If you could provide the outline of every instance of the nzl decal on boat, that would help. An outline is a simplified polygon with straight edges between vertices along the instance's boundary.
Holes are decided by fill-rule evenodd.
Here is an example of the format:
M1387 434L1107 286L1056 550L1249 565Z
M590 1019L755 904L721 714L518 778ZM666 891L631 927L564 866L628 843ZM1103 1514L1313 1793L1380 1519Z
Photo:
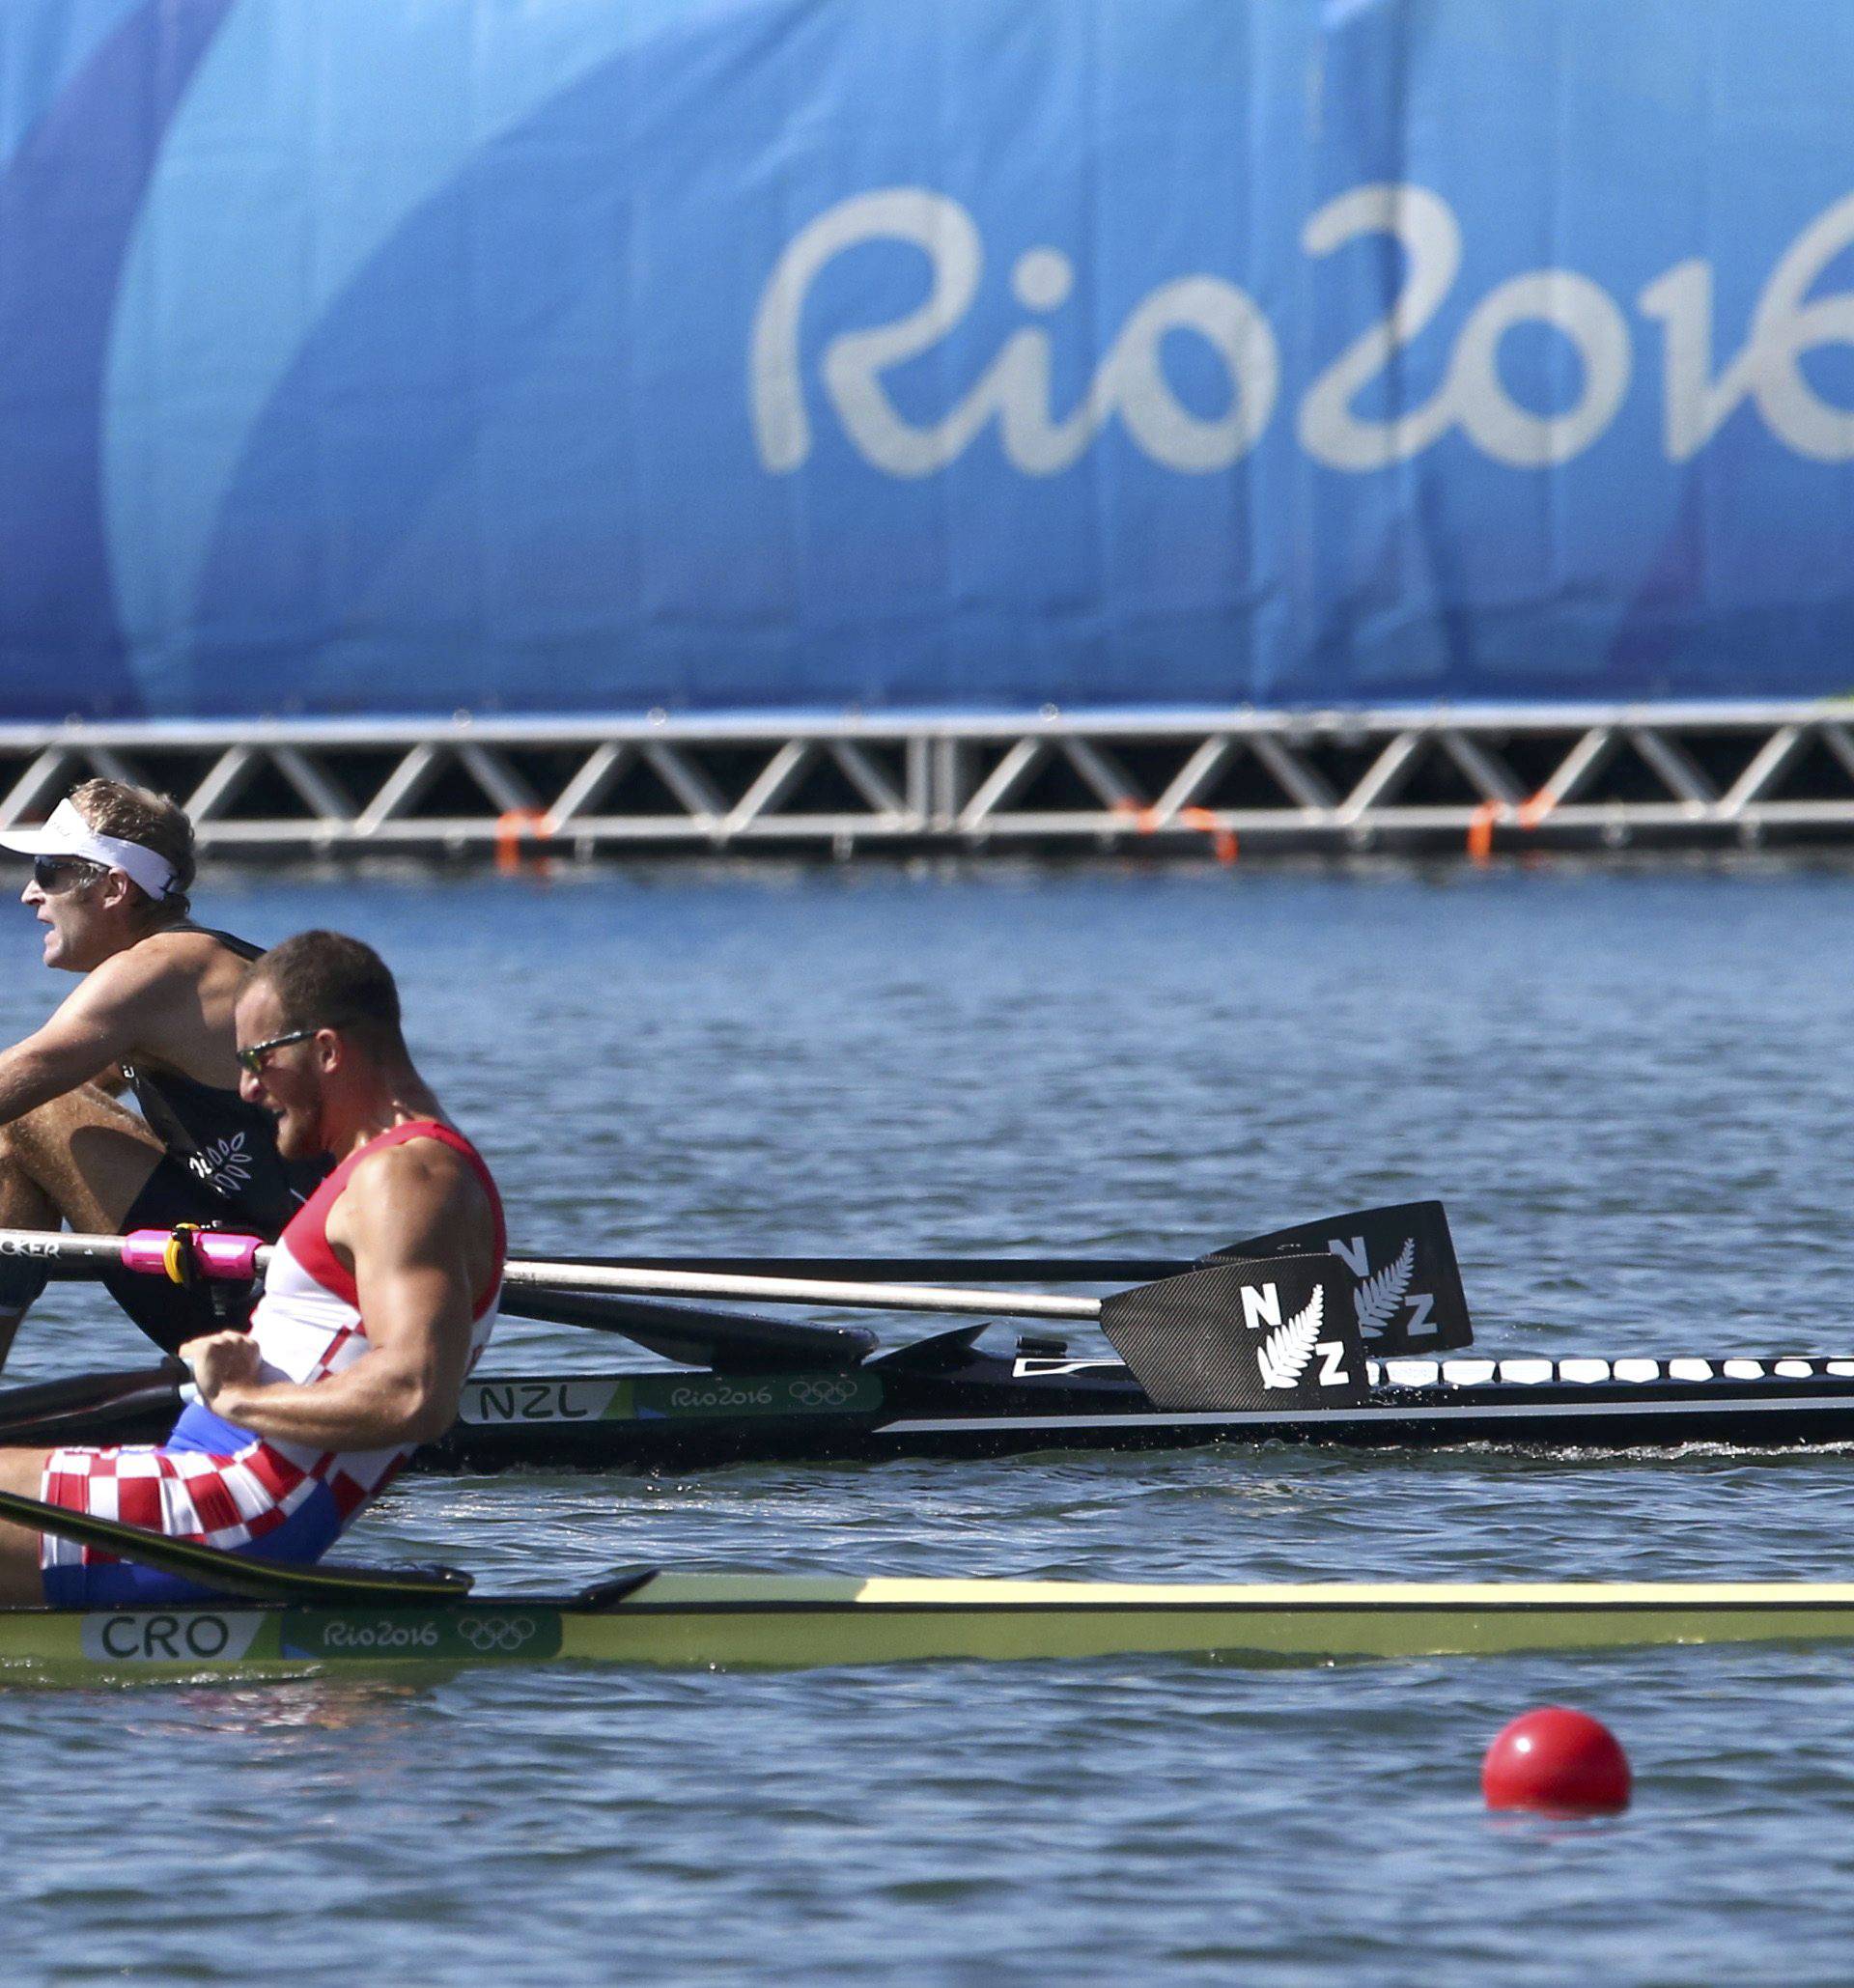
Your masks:
M561 1381L517 1379L467 1383L462 1399L460 1421L475 1426L703 1416L872 1412L884 1403L883 1386L877 1376L821 1373L758 1376L659 1375Z
M460 1403L460 1420L465 1424L488 1425L514 1423L592 1420L604 1418L613 1407L614 1399L627 1385L614 1377L555 1382L524 1380L467 1382Z
M85 1658L96 1662L170 1664L193 1661L237 1661L246 1656L267 1616L256 1610L203 1611L190 1609L184 1611L113 1611L86 1614L81 1625L81 1646Z

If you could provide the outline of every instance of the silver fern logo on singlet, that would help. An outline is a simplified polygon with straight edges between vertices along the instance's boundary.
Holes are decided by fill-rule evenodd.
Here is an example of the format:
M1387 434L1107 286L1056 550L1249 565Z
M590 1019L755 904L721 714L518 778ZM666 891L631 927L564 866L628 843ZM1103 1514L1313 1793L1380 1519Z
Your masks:
M223 1196L233 1196L249 1184L254 1175L254 1163L246 1143L246 1134L240 1132L211 1143L187 1158L187 1165L202 1181Z

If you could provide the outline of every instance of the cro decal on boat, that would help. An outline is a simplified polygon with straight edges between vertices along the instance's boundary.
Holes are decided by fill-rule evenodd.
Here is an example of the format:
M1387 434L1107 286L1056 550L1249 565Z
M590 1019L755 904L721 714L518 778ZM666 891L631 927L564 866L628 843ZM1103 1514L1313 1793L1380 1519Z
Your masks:
M173 1665L233 1663L251 1657L265 1625L276 1625L276 1639L256 1654L301 1661L339 1657L441 1661L558 1654L562 1636L556 1610L517 1607L492 1612L324 1609L294 1609L282 1611L239 1610L99 1611L83 1617L80 1641L85 1659L107 1665Z
M190 1610L183 1611L103 1611L85 1615L81 1625L81 1645L85 1658L95 1662L168 1664L198 1662L237 1661L246 1656L267 1615L251 1610L210 1611Z

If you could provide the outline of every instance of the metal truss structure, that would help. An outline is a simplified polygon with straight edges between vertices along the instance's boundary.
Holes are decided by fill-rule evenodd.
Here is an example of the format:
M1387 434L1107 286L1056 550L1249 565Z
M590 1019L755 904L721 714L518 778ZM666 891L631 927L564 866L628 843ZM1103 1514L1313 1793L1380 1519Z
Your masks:
M1503 850L1677 841L1854 838L1854 700L1836 703L1438 708L1306 713L1241 711L1020 717L543 720L163 722L0 727L0 826L40 818L74 783L95 773L154 785L186 803L207 852L253 856L492 855L508 866L531 855L671 853L1207 851L1229 862L1239 852L1451 848L1481 856Z

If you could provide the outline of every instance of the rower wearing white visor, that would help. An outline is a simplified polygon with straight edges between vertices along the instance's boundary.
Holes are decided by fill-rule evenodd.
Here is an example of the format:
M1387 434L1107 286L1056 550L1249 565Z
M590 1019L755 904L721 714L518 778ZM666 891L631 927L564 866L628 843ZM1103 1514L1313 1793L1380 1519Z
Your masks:
M275 1237L323 1170L280 1160L271 1116L239 1099L233 1008L248 964L262 948L193 923L188 912L195 859L191 823L173 799L122 782L95 778L74 789L42 826L0 834L0 846L34 858L22 898L44 927L43 964L83 979L40 1029L0 1055L0 1227L113 1232L213 1220ZM151 1338L170 1352L215 1323L195 1291L121 1272L106 1280L121 1305ZM21 1259L0 1259L0 1361L45 1280L42 1268ZM140 1111L119 1100L128 1090Z

